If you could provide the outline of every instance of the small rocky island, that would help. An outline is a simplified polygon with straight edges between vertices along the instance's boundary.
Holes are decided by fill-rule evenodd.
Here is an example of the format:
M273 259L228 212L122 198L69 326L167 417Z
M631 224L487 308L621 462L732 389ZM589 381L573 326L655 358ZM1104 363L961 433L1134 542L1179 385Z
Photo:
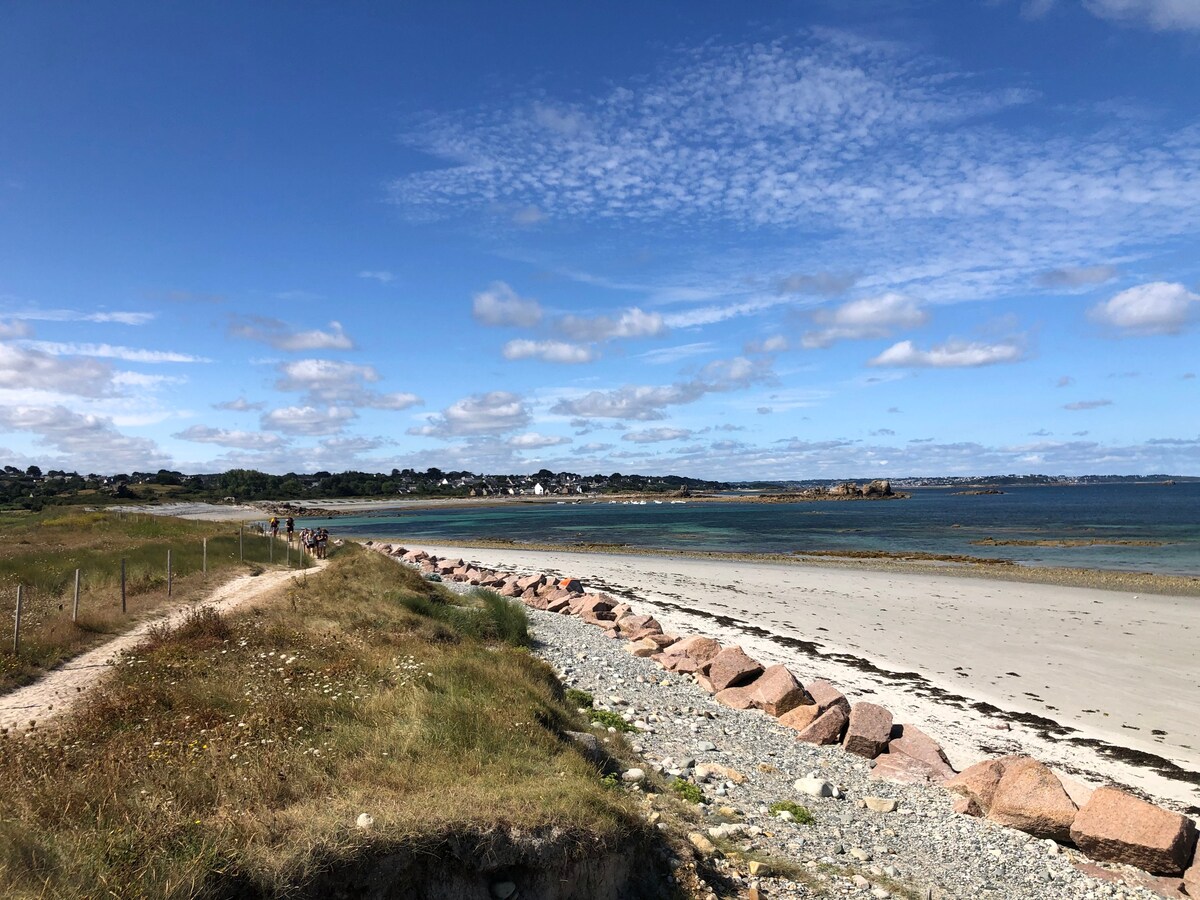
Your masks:
M910 495L893 491L889 480L874 480L861 485L854 482L844 482L830 487L820 486L792 492L765 494L760 497L761 502L794 502L868 500L907 499Z

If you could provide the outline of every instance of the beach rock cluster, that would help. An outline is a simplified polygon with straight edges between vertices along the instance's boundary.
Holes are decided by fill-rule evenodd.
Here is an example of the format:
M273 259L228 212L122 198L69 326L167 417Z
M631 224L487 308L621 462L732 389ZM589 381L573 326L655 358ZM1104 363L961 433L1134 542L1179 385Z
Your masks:
M460 559L440 560L426 553L383 544L374 549L463 585L487 587L524 602L530 609L573 617L593 626L605 637L623 641L629 657L651 660L668 673L691 681L721 707L740 711L755 710L789 731L797 745L838 747L846 754L870 761L868 783L947 789L951 794L954 812L1018 830L1031 837L1075 847L1094 860L1137 867L1148 874L1142 883L1163 896L1200 897L1200 858L1194 821L1109 786L1090 791L1072 783L1067 787L1051 769L1026 755L985 760L957 774L937 742L914 725L895 723L889 709L867 701L852 702L831 683L819 679L804 683L784 665L763 666L737 645L725 646L707 636L666 634L658 621L603 593L589 593L579 580L480 569ZM813 775L809 790L796 781L796 790L817 797L837 796L840 791ZM895 802L887 798L867 797L881 808ZM676 766L663 769L679 776L690 768ZM1093 875L1103 878L1108 871L1094 867ZM706 741L694 746L694 752L705 752ZM635 723L652 730L644 716Z

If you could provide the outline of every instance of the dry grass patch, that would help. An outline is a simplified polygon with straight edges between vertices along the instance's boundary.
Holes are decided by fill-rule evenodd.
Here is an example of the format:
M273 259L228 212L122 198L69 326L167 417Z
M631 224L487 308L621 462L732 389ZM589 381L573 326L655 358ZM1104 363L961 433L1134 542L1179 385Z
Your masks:
M279 601L234 618L201 612L172 634L163 632L117 667L112 684L93 698L85 714L50 736L0 739L0 897L185 897L214 895L279 896L301 888L330 867L412 846L434 846L448 835L502 829L576 835L580 848L610 845L645 829L626 793L607 789L562 731L587 727L566 703L552 670L521 647L519 634L500 641L517 607L476 596L450 604L444 591L384 557L352 548L318 576L293 584ZM374 828L356 828L356 818L364 811L374 818Z

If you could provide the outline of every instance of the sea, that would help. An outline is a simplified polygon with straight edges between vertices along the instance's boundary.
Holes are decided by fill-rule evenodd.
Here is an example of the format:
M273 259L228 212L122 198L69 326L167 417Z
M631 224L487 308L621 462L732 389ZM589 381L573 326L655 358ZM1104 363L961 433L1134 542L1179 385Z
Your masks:
M1135 483L1005 487L1003 494L965 495L955 489L914 489L909 499L768 504L732 500L718 503L666 499L641 503L611 502L604 498L564 498L563 502L472 507L384 509L322 521L333 536L384 537L449 544L479 540L505 540L519 544L616 545L639 549L787 554L857 551L913 552L1006 559L1025 566L1060 566L1200 577L1200 481L1169 485Z

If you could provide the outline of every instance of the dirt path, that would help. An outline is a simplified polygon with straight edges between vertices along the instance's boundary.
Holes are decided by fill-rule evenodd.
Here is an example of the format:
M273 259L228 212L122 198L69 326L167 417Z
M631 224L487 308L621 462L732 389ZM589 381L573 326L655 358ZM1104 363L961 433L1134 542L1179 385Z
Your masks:
M304 570L283 570L256 575L243 575L224 584L203 600L179 604L139 624L129 631L68 661L37 681L0 697L0 729L24 730L32 720L41 728L70 711L104 675L117 655L138 645L153 627L164 625L176 628L188 613L204 605L219 611L227 611L262 597L294 578L304 577ZM314 561L318 570L325 564L319 561Z

